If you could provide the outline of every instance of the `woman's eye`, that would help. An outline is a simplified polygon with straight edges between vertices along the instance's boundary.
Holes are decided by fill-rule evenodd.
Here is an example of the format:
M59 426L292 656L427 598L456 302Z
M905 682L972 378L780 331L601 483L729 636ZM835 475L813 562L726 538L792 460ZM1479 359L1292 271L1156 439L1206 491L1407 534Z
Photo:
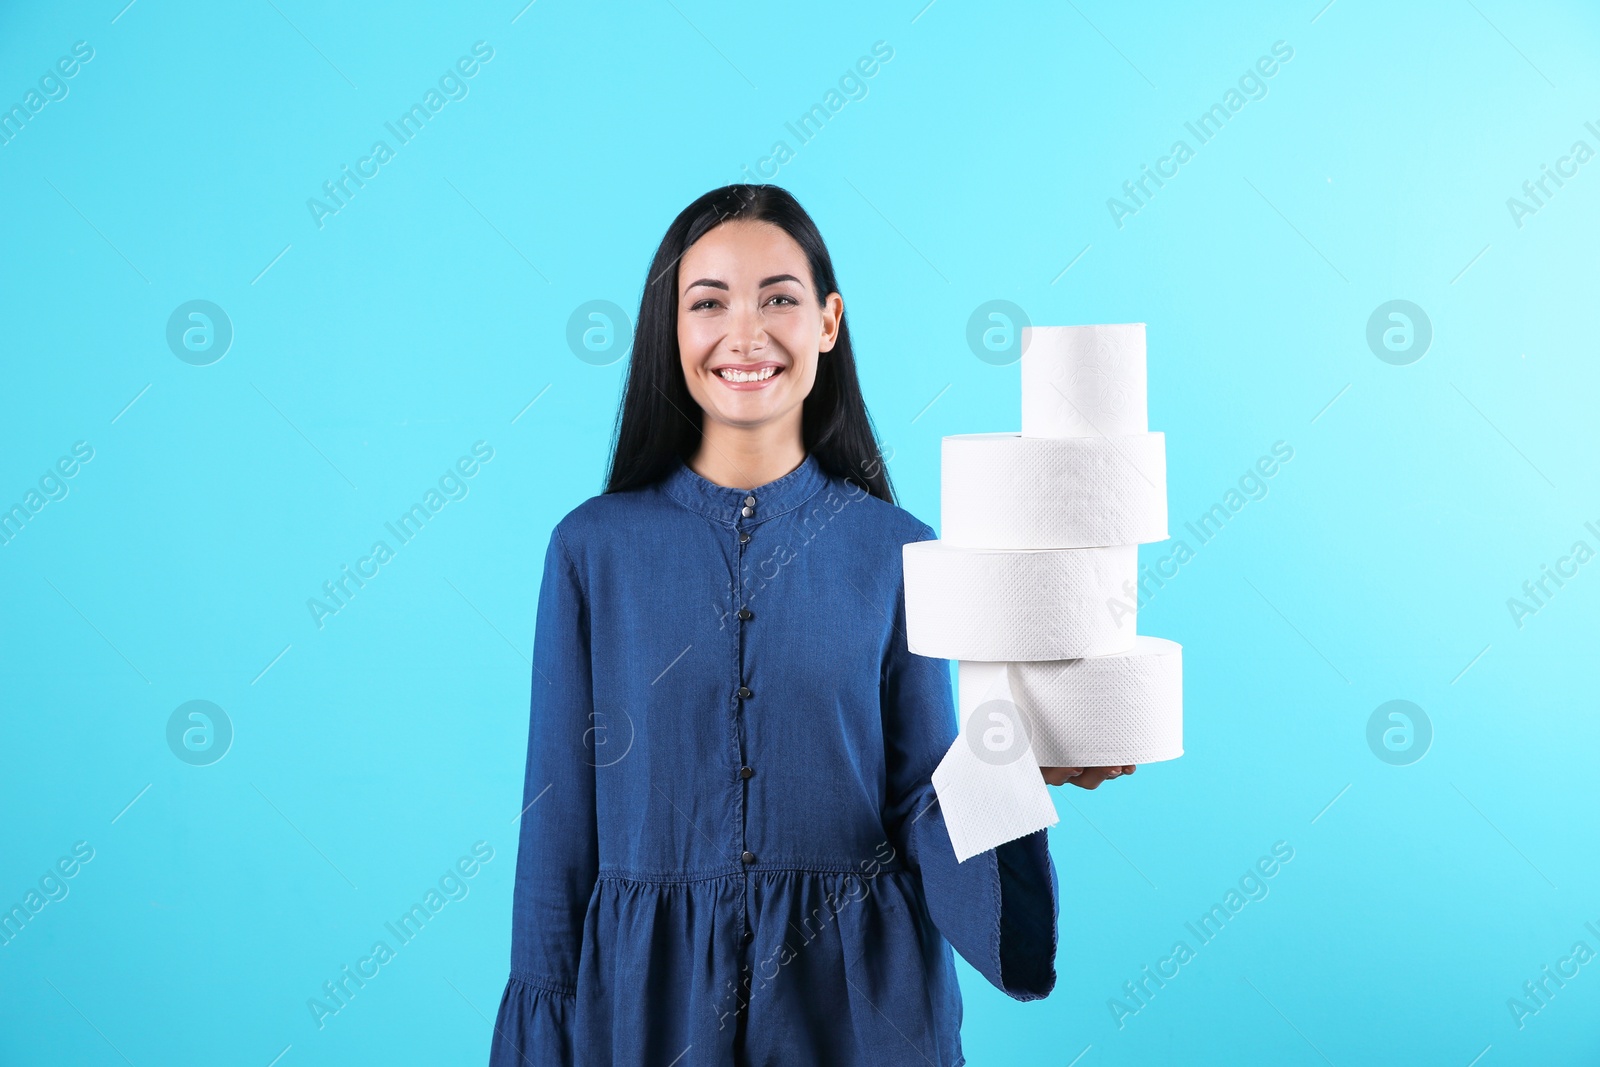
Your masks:
M718 301L714 298L705 298L690 305L689 310L694 311L720 306ZM769 304L773 301L782 301L788 306L799 306L799 301L795 298L786 294L777 294L769 299Z

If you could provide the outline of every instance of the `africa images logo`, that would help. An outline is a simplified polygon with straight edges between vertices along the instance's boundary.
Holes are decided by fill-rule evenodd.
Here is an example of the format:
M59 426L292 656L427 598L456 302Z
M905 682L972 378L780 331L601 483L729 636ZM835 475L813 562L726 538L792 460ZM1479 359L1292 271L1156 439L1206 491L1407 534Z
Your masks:
M307 199L306 206L317 229L324 229L326 218L339 214L368 182L378 176L382 168L397 156L397 148L410 143L449 102L465 100L470 90L469 82L494 56L494 48L484 41L474 42L471 56L463 55L426 90L419 102L415 102L393 121L383 124L395 141L392 147L387 140L379 139L372 144L367 155L357 160L354 170L347 164L342 165L339 176L322 184L322 199L314 196Z

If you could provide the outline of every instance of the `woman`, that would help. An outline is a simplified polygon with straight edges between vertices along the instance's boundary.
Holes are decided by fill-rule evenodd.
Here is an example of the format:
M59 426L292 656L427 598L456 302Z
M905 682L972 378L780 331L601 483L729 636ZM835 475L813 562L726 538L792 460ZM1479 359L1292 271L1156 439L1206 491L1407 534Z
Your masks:
M951 945L995 986L1019 1001L1046 997L1055 983L1057 883L1043 830L957 864L929 777L957 733L947 662L910 654L906 642L900 546L936 534L896 505L861 395L831 259L812 221L788 193L774 186L732 185L701 196L675 219L655 255L644 292L606 492L572 509L550 535L538 605L528 761L515 888L511 970L496 1023L491 1065L961 1064L961 1004ZM1046 768L1046 781L1093 787L1127 768Z

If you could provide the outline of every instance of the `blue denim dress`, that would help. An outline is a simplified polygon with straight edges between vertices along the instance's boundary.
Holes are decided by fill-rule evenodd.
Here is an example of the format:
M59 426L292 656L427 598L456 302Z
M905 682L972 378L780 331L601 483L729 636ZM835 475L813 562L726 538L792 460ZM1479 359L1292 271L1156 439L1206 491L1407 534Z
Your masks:
M682 464L649 488L592 497L565 515L549 538L537 608L529 747L514 892L510 973L495 1025L490 1067L793 1065L959 1067L962 1006L951 946L1002 992L1022 1002L1046 997L1056 983L1057 881L1044 830L957 863L929 776L958 731L948 661L911 654L906 645L901 545L936 536L927 523L825 471L811 454L792 473L747 491L716 485Z

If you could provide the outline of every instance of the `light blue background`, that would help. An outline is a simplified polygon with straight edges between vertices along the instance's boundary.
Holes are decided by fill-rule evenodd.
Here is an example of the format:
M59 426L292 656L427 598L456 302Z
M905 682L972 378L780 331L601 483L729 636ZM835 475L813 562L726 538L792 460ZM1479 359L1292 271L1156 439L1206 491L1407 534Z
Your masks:
M868 400L904 507L937 524L939 437L1019 427L1018 366L987 363L966 346L968 317L987 300L1013 300L1037 323L1148 322L1151 426L1167 433L1175 537L1282 440L1295 454L1141 612L1139 630L1186 646L1186 756L1091 792L1062 788L1052 842L1062 881L1059 986L1043 1003L1013 1004L962 963L970 1063L1579 1064L1600 1058L1600 962L1590 962L1519 1029L1506 1002L1600 927L1595 629L1600 563L1590 562L1519 629L1505 602L1600 522L1594 461L1600 161L1591 161L1519 229L1505 203L1600 122L1600 15L1576 1L1531 7L1499 0L1155 6L937 3L749 5L662 0L611 12L559 0L331 8L299 0L98 2L0 14L0 105L20 100L77 40L95 55L0 153L3 204L0 506L10 507L78 440L95 455L1 552L3 749L0 905L11 906L78 840L96 855L0 954L0 1064L482 1063L506 970L537 580L550 525L600 486L624 365L593 366L567 347L567 318L590 299L636 308L649 256L676 211L788 141L795 154L775 175L816 217L836 260ZM470 885L319 1031L306 1004L480 839L496 851ZM495 457L341 612L317 628L305 604L481 439ZM1294 58L1121 229L1105 205L1279 40ZM321 229L305 206L480 39L494 58ZM236 736L220 763L186 766L166 746L168 716L195 698L224 707ZM223 360L197 368L167 348L167 317L192 298L224 307L236 334ZM1391 698L1417 702L1435 730L1423 760L1392 767L1367 747L1367 717ZM1395 367L1367 348L1367 317L1391 298L1417 302L1435 333L1421 361ZM1295 854L1209 946L1185 931L1279 840ZM894 54L809 144L785 130L881 39ZM1197 955L1119 1030L1107 1002L1182 938Z

